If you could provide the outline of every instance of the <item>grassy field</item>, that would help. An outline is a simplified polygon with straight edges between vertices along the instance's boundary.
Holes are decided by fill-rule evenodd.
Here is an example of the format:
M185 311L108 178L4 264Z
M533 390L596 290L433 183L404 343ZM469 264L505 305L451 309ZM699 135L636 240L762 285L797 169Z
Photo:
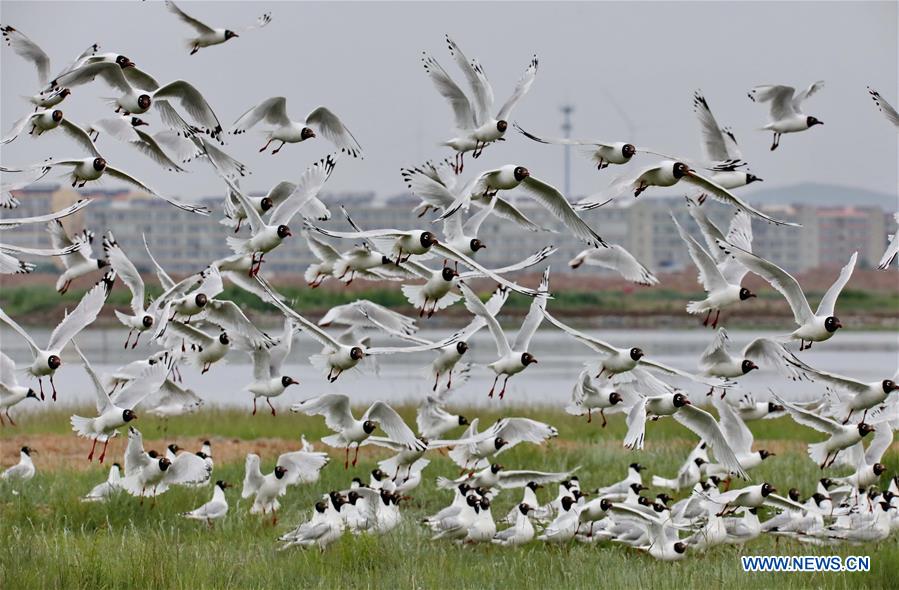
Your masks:
M208 500L212 489L174 488L153 503L122 495L104 504L82 504L78 498L106 476L106 468L86 463L88 444L69 433L68 411L53 409L41 414L22 415L19 427L0 430L3 467L15 461L22 443L38 448L36 477L15 496L8 485L0 489L0 588L336 588L647 588L732 587L749 588L894 587L899 565L899 542L895 537L874 546L817 548L761 537L744 546L719 547L677 563L661 563L618 544L545 546L538 543L512 550L491 546L461 547L431 540L417 519L448 504L450 493L436 490L432 479L438 475L456 476L459 472L446 457L434 453L425 481L404 508L405 524L385 537L344 537L326 551L279 550L275 538L307 517L318 494L346 487L354 474L364 478L384 454L365 447L358 466L345 471L337 452L316 485L289 489L277 525L248 513L249 503L238 498L246 452L261 453L265 472L272 470L277 453L298 448L300 433L315 442L325 433L323 420L292 415L251 417L243 411L215 410L171 420L167 425L144 417L138 421L149 450L173 441L195 450L203 439L211 436L216 456L215 478L238 484L238 490L228 490L231 510L226 520L212 529L177 515ZM649 424L647 450L631 453L619 445L625 429L621 417L613 418L606 429L555 410L524 408L514 413L544 420L560 428L560 437L545 447L521 445L500 457L506 468L561 470L581 466L579 475L585 490L623 478L627 463L637 460L652 472L671 476L695 442L688 432L671 420ZM817 436L786 419L751 423L757 446L779 453L752 473L756 481L768 480L783 491L796 486L809 495L821 473L805 455L803 443ZM871 555L870 573L743 574L738 556L742 555ZM521 498L518 490L504 491L494 503L493 515L500 518ZM125 437L111 443L107 463L121 459ZM488 425L498 414L474 409L463 413ZM899 452L894 448L887 454L888 475L899 471ZM403 408L400 413L412 421L414 408ZM545 501L556 492L543 489Z

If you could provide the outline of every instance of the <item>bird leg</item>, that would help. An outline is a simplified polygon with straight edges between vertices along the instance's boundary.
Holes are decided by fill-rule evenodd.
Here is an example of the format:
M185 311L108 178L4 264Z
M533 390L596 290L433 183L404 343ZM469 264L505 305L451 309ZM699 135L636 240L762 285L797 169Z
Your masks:
M123 348L126 349L128 348L129 343L133 330L129 330L129 332L126 338L126 341Z
M602 409L600 410L600 414L602 417L603 421L601 425L602 428L605 428L607 424L607 421L604 413L604 409Z
M354 458L352 462L352 466L356 466L358 458L359 450L360 445L357 443L355 450Z
M103 449L99 458L99 463L103 464L105 457L106 451L108 446L109 438L107 438L104 443Z
M258 398L254 397L253 402L253 408L252 415L254 415L255 416L257 412L257 399Z
M131 347L133 349L137 346L140 336L143 333L140 331L138 331L137 335Z
M54 379L53 381L53 377L52 373L49 377L49 379L52 389L52 400L55 402L57 399L57 392L55 388Z
M450 369L450 370L448 374L448 378L447 387L448 389L452 387L452 379L453 369Z
M190 55L193 55L197 53L199 49L199 47L198 45L194 45L190 53Z
M243 218L238 219L238 223L234 233L238 233L241 227L242 222Z
M705 318L703 322L703 326L707 326L709 325L709 321L712 311L713 310L709 309Z
M712 396L714 392L715 387L711 387L707 394L707 396Z
M704 204L705 201L707 197L707 195L706 193L702 193L698 198L698 204L700 205Z
M281 143L282 144L272 151L272 155L277 154L286 144L286 142L282 140Z
M88 461L92 461L97 441L96 437L95 439L94 437L91 450L88 456Z
M592 422L592 409L589 409L588 407L588 418L587 422L590 423Z
M503 387L499 394L499 399L502 400L504 396L506 389L507 384L510 376L506 375L504 380Z
M40 378L38 379L40 388L40 393L41 401L44 401L45 397L44 395L42 379Z
M640 194L648 188L648 186L645 182L641 181L638 186L635 190L634 195L635 198L639 197Z
M268 147L273 140L274 142L274 138L270 138L266 144L261 148L260 147L259 152L264 152Z
M720 315L720 310L719 308L716 312L716 316L714 321L712 324L712 328L716 330L718 323Z
M423 317L426 307L427 307L428 299L426 298L420 309L419 318Z
M270 407L272 416L276 416L276 412L270 401L270 397L269 399L267 396L266 401L269 406Z
M338 369L334 376L330 378L330 382L332 382L332 383L336 381L342 373L343 370L342 369Z
M777 132L775 132L773 136L773 142L770 149L772 151L774 151L779 145L780 136L781 134Z
M354 269L350 271L350 277L348 281L346 281L345 285L351 285L355 277L355 271ZM317 283L320 284L320 283L321 282Z
M436 391L439 381L440 375L439 370L436 374L434 384L432 390L432 391Z
M345 449L345 460L344 464L345 470L348 469L349 463L349 444Z
M498 374L497 374L494 381L492 386L488 394L488 398L492 398L494 395L494 390L495 388L500 375Z
M398 250L398 254L396 262L397 265L401 264L402 260L402 248L399 248Z

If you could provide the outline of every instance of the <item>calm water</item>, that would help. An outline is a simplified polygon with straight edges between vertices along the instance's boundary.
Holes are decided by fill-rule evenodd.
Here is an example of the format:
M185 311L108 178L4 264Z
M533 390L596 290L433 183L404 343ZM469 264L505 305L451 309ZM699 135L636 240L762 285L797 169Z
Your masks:
M473 339L467 360L475 363L469 382L452 393L454 402L461 405L497 404L526 404L561 405L569 398L571 387L583 364L593 358L588 349L555 330L540 330L530 348L540 363L511 379L505 400L501 402L485 397L493 379L493 372L483 366L495 359L496 350L488 332L484 330ZM306 360L309 355L319 351L319 347L300 332L284 372L301 382L275 401L277 407L285 409L291 403L326 392L347 393L361 404L379 399L392 402L414 402L431 391L431 384L421 374L434 355L430 352L378 358L375 365L343 374L336 384L329 384ZM889 332L847 332L802 354L802 358L811 365L865 380L891 378L899 364L899 336ZM632 331L618 330L590 331L619 346L640 346L653 358L686 370L695 370L696 361L714 333L698 329L687 331ZM205 376L187 366L181 368L185 384L195 390L209 405L249 407L253 398L241 389L252 380L249 356L234 353L212 368ZM79 344L98 372L109 372L122 364L147 356L151 349L143 343L134 351L121 349L127 332L116 330L91 330L78 337ZM66 352L63 365L55 379L60 395L58 403L70 405L92 403L94 393L72 350ZM795 399L817 396L822 391L814 386L786 382L771 371L755 371L740 381L743 388L764 399L770 386ZM20 364L29 356L25 344L7 330L0 332L1 349ZM732 351L738 350L763 333L731 332ZM50 331L36 330L33 334L37 342L45 343ZM445 334L422 331L421 336L437 339ZM703 387L680 384L696 394L704 391ZM29 402L30 409L39 409L41 405ZM24 402L17 411L26 410Z

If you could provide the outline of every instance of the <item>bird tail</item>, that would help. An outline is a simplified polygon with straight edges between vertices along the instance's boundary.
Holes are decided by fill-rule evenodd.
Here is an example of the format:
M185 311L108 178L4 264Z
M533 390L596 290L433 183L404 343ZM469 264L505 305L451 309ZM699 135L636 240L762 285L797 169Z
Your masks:
M334 434L322 438L321 442L329 446L337 448L341 448L346 447L342 440L339 434Z
M128 325L127 323L129 316L117 310L113 310L118 320L127 327Z
M318 354L310 355L309 360L310 364L321 372L326 375L330 372L330 366L328 362L328 355L322 353Z
M231 217L226 216L219 220L220 224L232 229L236 229L238 223L235 219Z
M318 278L321 265L316 263L317 264L312 264L305 270L304 275L304 280L308 283L312 283Z
M808 451L809 456L816 464L821 465L827 456L828 452L826 448L826 441L824 442L809 444Z

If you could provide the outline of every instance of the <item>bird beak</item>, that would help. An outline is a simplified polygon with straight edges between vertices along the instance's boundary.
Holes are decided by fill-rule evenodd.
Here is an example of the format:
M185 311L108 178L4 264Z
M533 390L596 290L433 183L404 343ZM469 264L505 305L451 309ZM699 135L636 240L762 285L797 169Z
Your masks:
M129 59L130 60L127 60L124 67L128 68L129 67L135 67L135 63Z
M842 328L843 327L841 323L842 322L837 321L836 323L836 327L838 328Z
M292 232L288 230L286 235L289 237L291 237L292 236Z
M684 405L692 405L692 402L689 400L684 400Z
M299 382L291 378L290 380L290 384L299 384Z

